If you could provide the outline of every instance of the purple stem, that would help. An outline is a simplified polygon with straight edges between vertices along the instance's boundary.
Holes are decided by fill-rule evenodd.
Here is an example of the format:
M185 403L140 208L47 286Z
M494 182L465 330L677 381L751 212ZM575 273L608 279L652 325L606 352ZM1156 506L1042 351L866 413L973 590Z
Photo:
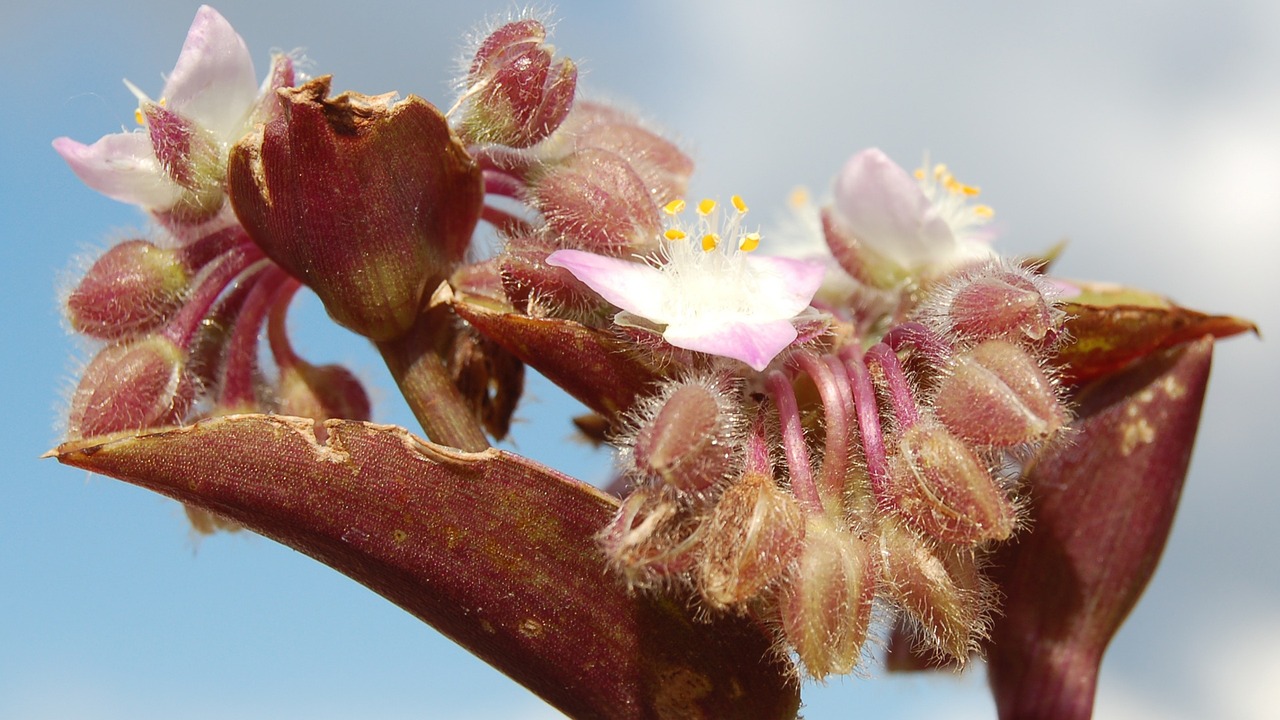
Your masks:
M880 342L867 351L867 358L875 363L883 373L888 388L890 403L901 430L905 430L913 426L919 419L918 407L898 357L885 343Z
M164 336L183 349L190 349L190 345L206 316L227 287L240 275L260 261L266 263L262 252L255 245L241 245L230 250L206 272L184 306L165 328Z
M841 366L839 374L833 370L832 361L839 362L830 356L820 358L810 353L799 353L795 357L803 371L813 379L823 405L826 437L822 464L818 484L820 493L830 500L840 504L843 500L848 466L850 433L849 416L852 410L852 401L847 378Z
M868 371L861 361L845 357L845 367L851 386L855 409L862 440L864 455L873 493L879 502L887 498L888 484L888 468L887 457L879 419L879 414L875 392Z
M254 274L241 280L249 289L241 310L236 317L226 349L218 403L221 407L231 409L245 409L257 407L257 400L254 379L258 363L258 342L260 331L284 273L275 266L257 267Z
M882 338L882 342L896 352L906 347L910 347L920 352L931 362L935 364L943 364L948 360L951 354L950 348L944 340L921 323L912 321L900 324L890 329Z
M523 193L525 186L520 179L502 170L496 169L486 169L481 172L484 180L484 190L486 194L519 199Z
M502 233L510 237L530 234L533 230L533 225L526 220L512 213L495 207L486 203L481 208L481 218L493 225Z
M823 509L821 498L813 478L796 396L790 380L784 372L776 370L767 375L766 384L772 396L779 415L783 447L790 473L790 481L792 492L807 511L819 514Z

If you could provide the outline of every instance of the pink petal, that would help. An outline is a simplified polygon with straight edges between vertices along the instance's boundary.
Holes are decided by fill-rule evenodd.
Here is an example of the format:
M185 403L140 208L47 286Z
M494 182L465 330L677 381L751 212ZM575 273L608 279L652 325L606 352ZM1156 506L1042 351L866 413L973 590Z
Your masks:
M168 77L162 96L170 109L192 119L221 138L227 138L238 131L257 96L258 86L250 54L243 40L217 11L208 6L202 6L197 13L173 71Z
M872 250L905 267L911 267L928 263L940 254L948 254L956 241L946 222L931 212L931 205L914 178L878 149L872 148L858 153L847 162L835 182L834 210L841 225Z
M666 323L663 300L670 290L668 281L658 269L647 264L598 255L578 250L562 249L554 252L545 259L548 265L564 268L606 300L618 307L641 317L660 323Z
M677 347L740 360L758 371L763 371L775 357L790 345L797 338L797 331L789 320L773 320L758 323L736 322L719 322L713 328L700 324L674 324L669 326L662 336L666 341Z
M762 300L759 312L752 314L758 317L773 319L790 319L807 308L823 282L827 268L822 262L775 256L749 255L744 260L757 274L759 295Z
M64 136L53 141L53 146L80 179L88 186L109 197L124 202L140 205L148 209L166 209L173 206L179 198L180 188L168 179L155 156L147 133L136 132L106 135L89 147Z

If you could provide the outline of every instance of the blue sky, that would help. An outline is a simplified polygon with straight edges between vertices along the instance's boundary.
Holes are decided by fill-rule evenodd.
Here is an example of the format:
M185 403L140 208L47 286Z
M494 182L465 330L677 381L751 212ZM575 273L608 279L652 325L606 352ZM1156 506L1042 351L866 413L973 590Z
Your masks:
M994 205L1005 252L1033 253L1065 237L1072 241L1058 273L1153 288L1195 308L1250 316L1269 334L1280 325L1280 85L1280 9L1272 2L1073 3L1050 9L1002 3L886 3L839 9L813 2L661 2L625 3L558 2L556 44L582 64L587 92L635 107L682 139L699 161L696 194L742 194L767 222L796 184L821 191L847 155L874 144L908 166L928 150ZM61 323L55 296L74 260L146 226L139 213L83 188L48 146L60 134L89 142L130 122L134 104L121 78L158 93L197 6L173 2L80 4L58 1L0 9L0 83L11 109L0 116L0 204L6 222L4 276L3 406L12 418L0 443L10 462L0 487L0 718L555 717L540 701L369 591L301 555L253 535L220 536L193 543L177 505L144 491L36 458L58 440L61 398L85 353ZM1273 516L1280 499L1271 457L1280 355L1273 342L1244 338L1221 344L1182 509L1157 578L1107 654L1097 717L1271 717L1280 701L1267 693L1280 682L1280 574ZM272 49L305 48L315 74L334 73L336 89L414 92L445 106L462 35L507 2L357 4L340 7L239 1L217 6L246 39L262 72ZM964 677L888 678L873 674L806 689L807 717L992 717L980 669ZM546 386L534 386L516 429L517 449L590 481L605 478L610 460L572 443L567 417L576 410ZM413 426L377 359L358 339L334 329L312 299L295 319L301 351L314 361L349 363L375 388L377 420Z

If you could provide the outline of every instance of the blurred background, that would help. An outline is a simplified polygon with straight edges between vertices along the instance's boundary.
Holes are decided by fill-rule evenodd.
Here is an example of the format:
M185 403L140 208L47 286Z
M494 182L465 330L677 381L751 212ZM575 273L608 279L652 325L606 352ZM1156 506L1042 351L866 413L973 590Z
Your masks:
M1249 316L1271 335L1280 319L1280 5L1269 0L1116 4L1099 0L1052 4L966 3L687 2L599 3L563 0L556 10L556 45L582 65L584 92L637 109L681 139L698 161L694 195L744 195L760 223L781 217L791 188L805 184L820 196L847 155L874 144L910 169L928 150L995 208L1002 252L1033 254L1064 238L1071 240L1056 273L1156 289L1195 309ZM120 82L125 77L157 96L198 6L168 1L75 3L53 0L0 8L0 86L11 108L0 116L0 199L5 225L0 399L9 419L0 441L8 463L0 488L0 718L552 718L556 711L379 597L294 551L246 533L195 540L177 504L136 488L37 458L59 440L64 396L86 354L64 330L56 298L76 263L146 224L141 213L83 188L48 145L58 135L89 142L133 123L134 99ZM1242 337L1221 344L1180 514L1158 574L1106 656L1096 712L1098 718L1273 718L1280 708L1280 564L1274 527L1280 492L1274 473L1280 353L1274 342ZM513 6L506 2L272 3L229 0L216 6L245 38L262 73L272 50L304 48L313 74L333 73L335 90L416 93L446 108L464 35ZM806 718L994 717L981 666L962 676L887 676L883 670L804 689ZM512 448L597 484L608 478L610 459L576 442L567 418L579 410L544 383L533 382L515 428ZM377 421L414 426L373 351L329 322L310 296L293 317L300 352L314 362L345 362L375 390Z

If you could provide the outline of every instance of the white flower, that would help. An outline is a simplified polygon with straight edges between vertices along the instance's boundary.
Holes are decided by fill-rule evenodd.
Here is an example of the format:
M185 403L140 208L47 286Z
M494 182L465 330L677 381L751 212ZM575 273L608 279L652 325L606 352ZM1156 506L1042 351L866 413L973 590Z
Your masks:
M740 360L760 372L798 337L793 320L807 309L823 279L824 267L818 262L753 254L760 241L759 233L742 233L739 226L747 207L734 195L734 214L723 228L719 224L716 203L708 199L698 203L696 224L690 229L676 223L666 231L660 256L636 262L575 250L557 250L546 259L550 265L564 268L623 312L614 320L622 324L660 327L663 338L674 346ZM673 219L684 209L683 201L675 201L664 208Z
M153 101L126 80L140 103L135 115L143 130L108 135L89 146L65 137L57 138L52 145L86 184L109 197L157 212L184 211L193 216L207 216L222 206L226 156L230 147L267 112L276 88L293 83L292 61L286 56L278 56L266 81L259 88L250 55L242 39L216 10L203 5L196 15L173 71L168 75L160 101Z
M878 259L894 264L899 272L915 276L938 274L964 264L996 257L989 244L989 237L979 229L992 218L990 207L970 203L978 193L978 188L958 182L944 165L918 170L914 178L879 150L872 148L856 154L845 164L835 182L832 216L839 232L846 233Z

